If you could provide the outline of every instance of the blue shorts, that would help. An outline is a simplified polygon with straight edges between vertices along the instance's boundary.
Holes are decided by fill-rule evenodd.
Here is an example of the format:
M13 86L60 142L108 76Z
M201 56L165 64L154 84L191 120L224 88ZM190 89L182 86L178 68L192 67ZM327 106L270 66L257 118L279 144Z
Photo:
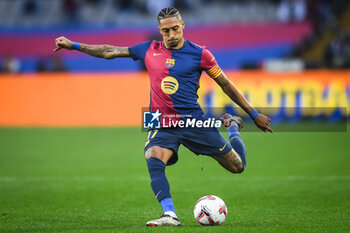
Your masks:
M213 128L207 129L199 128L193 127L195 128L167 128L148 130L148 138L145 145L145 152L149 148L153 146L158 146L164 148L170 149L174 151L173 155L168 162L167 165L171 165L176 163L178 159L178 149L181 143L182 144L194 153L198 155L200 154L205 155L214 156L218 156L226 154L233 149L230 144L219 132L217 128Z

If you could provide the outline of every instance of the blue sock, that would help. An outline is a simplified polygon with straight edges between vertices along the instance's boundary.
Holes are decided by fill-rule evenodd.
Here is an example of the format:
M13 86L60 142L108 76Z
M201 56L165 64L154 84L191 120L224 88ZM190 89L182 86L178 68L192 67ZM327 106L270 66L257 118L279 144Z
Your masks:
M165 212L169 212L170 211L175 213L175 211L174 206L172 198L166 198L162 200L161 199L160 203L164 212L165 214Z
M228 128L228 132L231 146L232 146L235 151L237 152L241 159L243 164L243 171L246 165L246 156L247 152L244 144L240 136L237 125L233 125Z
M155 196L160 203L162 207L164 212L171 211L175 213L174 205L170 194L170 187L167 179L165 173L165 169L166 165L160 160L156 158L150 158L147 162L148 169L150 174L151 182L151 186Z
M231 125L228 129L228 134L230 139L232 139L230 138L234 136L238 136L240 137L239 131L238 130L238 126L235 124Z

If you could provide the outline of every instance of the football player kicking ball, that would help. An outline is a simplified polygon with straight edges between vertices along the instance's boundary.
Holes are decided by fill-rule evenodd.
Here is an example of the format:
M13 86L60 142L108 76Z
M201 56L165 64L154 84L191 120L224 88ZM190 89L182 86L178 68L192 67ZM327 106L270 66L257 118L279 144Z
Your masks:
M164 116L172 116L178 120L178 116L191 116L199 120L204 114L198 102L197 91L199 87L199 79L203 70L218 83L224 92L250 116L261 130L273 132L269 125L271 121L267 116L260 114L251 106L240 92L221 70L212 54L206 48L184 39L183 32L185 25L178 10L174 8L163 8L158 15L158 28L164 40L144 42L131 47L119 47L108 45L90 45L71 41L64 37L56 38L56 51L64 48L70 50L74 49L96 57L111 59L119 57L129 57L143 61L149 74L151 92L150 111L160 110ZM240 117L224 114L221 119L228 130L230 142L225 139L216 128L207 129L192 127L185 128L175 127L162 128L155 130L149 130L148 139L145 146L145 156L151 180L151 187L164 212L160 218L146 222L148 226L179 226L180 222L176 215L174 205L170 193L170 187L165 174L165 166L175 164L178 158L177 154L180 143L196 154L208 155L218 161L221 166L233 173L241 173L245 169L246 161L246 150L238 131L243 127L243 122Z

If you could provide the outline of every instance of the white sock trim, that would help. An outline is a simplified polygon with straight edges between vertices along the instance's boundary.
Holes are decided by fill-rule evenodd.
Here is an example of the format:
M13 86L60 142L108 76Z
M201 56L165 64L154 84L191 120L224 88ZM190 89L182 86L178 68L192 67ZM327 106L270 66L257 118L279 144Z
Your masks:
M172 217L177 218L177 214L176 216L175 212L171 211L168 211L164 212L164 215L168 215Z

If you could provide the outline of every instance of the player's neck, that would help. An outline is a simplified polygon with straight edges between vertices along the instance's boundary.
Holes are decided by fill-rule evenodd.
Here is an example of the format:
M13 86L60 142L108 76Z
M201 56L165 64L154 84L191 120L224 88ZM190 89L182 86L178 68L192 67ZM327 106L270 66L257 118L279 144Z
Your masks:
M184 46L185 40L183 37L182 39L176 47L171 47L165 44L167 43L164 43L164 45L166 49L176 49L174 50L180 49Z

